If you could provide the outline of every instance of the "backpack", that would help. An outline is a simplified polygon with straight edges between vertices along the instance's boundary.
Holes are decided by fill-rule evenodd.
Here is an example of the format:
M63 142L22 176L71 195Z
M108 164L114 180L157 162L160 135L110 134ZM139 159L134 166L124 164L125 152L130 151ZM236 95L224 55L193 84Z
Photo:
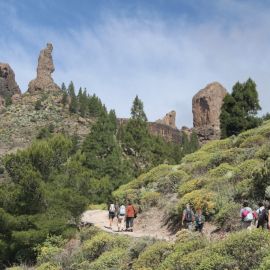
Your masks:
M248 210L249 209L244 208L242 212L242 220L246 222L252 221L254 219L252 211Z
M119 214L121 215L125 215L126 209L125 211L125 207L123 204L121 207L120 205Z
M265 223L263 222L268 221L268 217L267 214L266 209L261 210L257 211L259 212L258 215L258 222L261 223Z
M246 209L245 208L242 212L242 219L245 219L248 215L250 212Z
M114 204L110 204L109 212L113 212L114 213L115 212L115 208Z
M192 210L186 210L185 217L185 221L190 222L192 222L193 218L193 215Z

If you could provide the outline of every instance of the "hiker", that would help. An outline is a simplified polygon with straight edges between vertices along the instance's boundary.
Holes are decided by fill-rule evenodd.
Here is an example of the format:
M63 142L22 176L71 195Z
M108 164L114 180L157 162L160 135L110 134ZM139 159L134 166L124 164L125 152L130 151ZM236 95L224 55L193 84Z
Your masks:
M111 202L109 205L108 209L109 213L109 228L112 229L112 224L116 214L116 209L115 204Z
M248 205L248 203L246 200L243 204L243 208L240 210L241 224L242 228L245 229L246 229L251 226L251 224L254 219L253 215L252 210Z
M191 208L190 204L187 204L186 207L183 212L182 219L182 226L185 226L183 227L189 230L192 230L192 226L194 221L194 213Z
M260 227L263 229L267 228L268 218L267 211L265 207L261 201L258 205L260 207L256 210L257 218L257 228L261 228Z
M202 209L200 208L198 208L195 215L195 231L199 231L201 234L202 232L205 220L205 216L202 213Z
M124 225L126 213L126 208L124 204L121 204L120 208L119 206L119 210L117 214L118 221L117 225L118 223L118 231L123 231L124 229Z
M133 232L133 227L134 217L135 219L137 214L136 210L132 204L131 201L128 201L128 204L126 208L126 231L130 231Z

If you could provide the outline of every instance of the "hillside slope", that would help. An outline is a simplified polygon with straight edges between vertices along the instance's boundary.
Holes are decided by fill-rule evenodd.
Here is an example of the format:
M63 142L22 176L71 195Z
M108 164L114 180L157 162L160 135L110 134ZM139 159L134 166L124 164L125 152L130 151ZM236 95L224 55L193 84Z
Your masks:
M14 151L19 148L24 148L30 145L41 129L42 128L52 126L55 132L63 131L71 135L76 134L84 138L89 132L89 127L94 120L89 118L83 118L76 114L71 114L68 109L63 107L61 101L63 93L61 92L44 92L35 94L25 93L19 101L3 109L0 115L0 156L3 156L6 152ZM39 106L36 106L38 100L41 102Z
M269 162L270 150L270 121L265 121L263 125L255 129L242 133L237 137L233 136L224 140L210 142L205 145L198 151L183 158L181 164L173 166L167 165L161 165L142 175L136 179L121 187L113 193L116 199L123 201L128 198L133 200L140 208L142 212L147 211L150 207L157 206L164 212L164 222L175 229L180 220L180 216L186 203L190 202L195 208L202 207L209 220L226 230L237 229L239 222L238 215L242 200L249 200L251 204L256 205L259 199L264 199L265 189L269 183L265 180L260 180L267 170Z

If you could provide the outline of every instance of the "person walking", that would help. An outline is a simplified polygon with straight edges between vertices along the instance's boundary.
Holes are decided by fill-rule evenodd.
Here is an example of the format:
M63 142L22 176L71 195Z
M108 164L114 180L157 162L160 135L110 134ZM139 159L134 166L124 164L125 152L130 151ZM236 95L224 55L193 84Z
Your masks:
M200 208L198 208L195 215L195 231L199 231L201 234L202 232L205 220L205 216L202 213L202 209Z
M194 213L192 209L191 208L190 204L186 204L186 207L183 212L182 217L182 225L185 229L192 230L193 223L194 221Z
M261 201L258 205L260 207L256 210L257 216L257 228L261 228L263 229L267 228L268 218L267 211L265 207Z
M246 200L243 204L243 208L240 211L241 225L243 229L246 229L250 227L252 222L254 218L252 211L252 209L248 206L248 202Z
M113 220L114 220L116 213L116 209L115 204L111 202L108 207L109 217L109 228L112 229Z
M136 210L132 204L131 201L128 201L128 204L126 208L126 231L130 231L133 232L133 228L134 218L136 218L137 213Z
M126 213L126 208L124 204L121 204L119 208L118 215L117 214L118 222L118 231L123 231L124 229L124 225Z

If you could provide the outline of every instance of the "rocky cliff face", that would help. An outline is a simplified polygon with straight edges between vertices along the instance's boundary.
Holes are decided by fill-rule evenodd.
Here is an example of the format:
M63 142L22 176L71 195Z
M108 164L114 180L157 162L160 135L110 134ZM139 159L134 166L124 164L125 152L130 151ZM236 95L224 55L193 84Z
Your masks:
M13 101L13 96L20 97L21 93L20 89L17 83L16 83L14 71L12 69L9 65L9 64L4 63L0 63L0 107L3 107L5 104L5 99L7 98L11 98Z
M195 129L201 142L205 142L206 141L220 138L220 122L219 118L224 97L226 96L227 92L225 88L218 82L213 82L215 83L208 84L205 88L201 90L193 97L192 101L193 123Z
M55 84L51 75L54 71L54 66L52 56L53 47L51 43L48 43L45 49L42 49L39 56L38 60L37 75L36 79L30 81L28 88L28 91L32 94L36 92L43 91L60 91L60 88Z
M169 126L173 128L176 128L176 123L175 125L176 119L176 112L174 111L172 111L168 113L163 117L165 118L161 119L160 119L156 121L156 123L163 124Z
M163 123L155 122L148 122L148 127L150 134L162 137L165 141L169 142L180 143L181 141L182 135L182 131L176 128L174 128L169 125ZM123 125L127 123L129 119L127 118L119 118L117 119L118 125Z

